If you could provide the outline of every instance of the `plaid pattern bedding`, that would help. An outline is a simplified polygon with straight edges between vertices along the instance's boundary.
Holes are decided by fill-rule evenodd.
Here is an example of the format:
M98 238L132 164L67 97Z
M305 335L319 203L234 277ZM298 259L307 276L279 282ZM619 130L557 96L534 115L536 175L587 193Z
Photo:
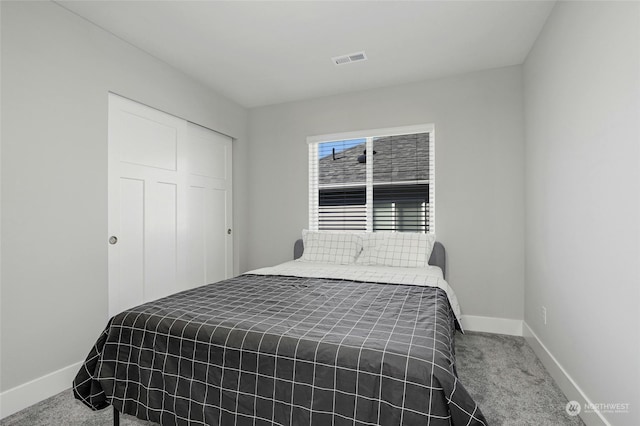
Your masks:
M444 291L438 288L326 279L276 276L243 275L238 277L190 290L133 308L113 317L93 348L73 383L74 396L92 408L101 409L111 405L122 412L165 425L481 425L487 422L455 375L453 339L455 320Z

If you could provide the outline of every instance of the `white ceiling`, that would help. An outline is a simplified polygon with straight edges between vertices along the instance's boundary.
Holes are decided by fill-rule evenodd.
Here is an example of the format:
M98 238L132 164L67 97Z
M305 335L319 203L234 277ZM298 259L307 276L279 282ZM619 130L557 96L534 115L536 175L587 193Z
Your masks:
M555 2L551 1L512 1L341 1L58 1L60 5L173 66L245 107L252 107L405 83L522 63L539 33ZM332 64L331 57L362 51L366 52L369 60L340 66Z

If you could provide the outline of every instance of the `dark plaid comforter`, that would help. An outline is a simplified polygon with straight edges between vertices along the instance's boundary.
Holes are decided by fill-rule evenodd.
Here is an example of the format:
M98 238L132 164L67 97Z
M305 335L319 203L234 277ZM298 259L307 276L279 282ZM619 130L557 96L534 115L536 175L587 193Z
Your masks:
M297 277L244 275L180 293L127 310L112 318L95 345L73 383L74 396L95 410L111 405L122 412L165 425L477 425L487 423L477 406L457 379L454 368L453 339L455 320L444 291L438 288Z

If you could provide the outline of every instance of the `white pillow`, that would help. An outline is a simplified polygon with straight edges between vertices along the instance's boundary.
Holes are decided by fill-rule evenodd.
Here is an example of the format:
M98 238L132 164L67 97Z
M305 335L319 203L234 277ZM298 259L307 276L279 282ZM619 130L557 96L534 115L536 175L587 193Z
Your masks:
M356 258L362 249L362 238L360 234L341 232L332 232L303 230L302 233L304 249L303 255L297 260L311 262L317 262L341 264L350 264L355 262Z
M363 249L356 261L357 264L364 265L377 265L401 267L427 267L435 241L435 235L430 233L387 232L376 232L363 235Z

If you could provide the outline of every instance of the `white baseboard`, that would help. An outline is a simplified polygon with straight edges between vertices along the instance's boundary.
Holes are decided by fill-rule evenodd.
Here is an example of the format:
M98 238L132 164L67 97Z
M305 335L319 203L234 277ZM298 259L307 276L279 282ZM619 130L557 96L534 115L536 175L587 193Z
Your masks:
M518 336L522 336L522 327L523 321L521 320L478 316L466 315L462 315L461 320L461 324L464 331L474 331L509 335Z
M581 407L589 406L594 407L591 400L585 394L553 355L528 325L525 321L523 327L523 335L527 343L531 346L535 353L569 401L575 401L579 403ZM597 408L587 411L583 410L579 415L587 426L612 426Z
M82 362L78 362L8 390L4 392L0 393L0 419L4 418L21 410L70 388L73 380L75 376L81 367Z

